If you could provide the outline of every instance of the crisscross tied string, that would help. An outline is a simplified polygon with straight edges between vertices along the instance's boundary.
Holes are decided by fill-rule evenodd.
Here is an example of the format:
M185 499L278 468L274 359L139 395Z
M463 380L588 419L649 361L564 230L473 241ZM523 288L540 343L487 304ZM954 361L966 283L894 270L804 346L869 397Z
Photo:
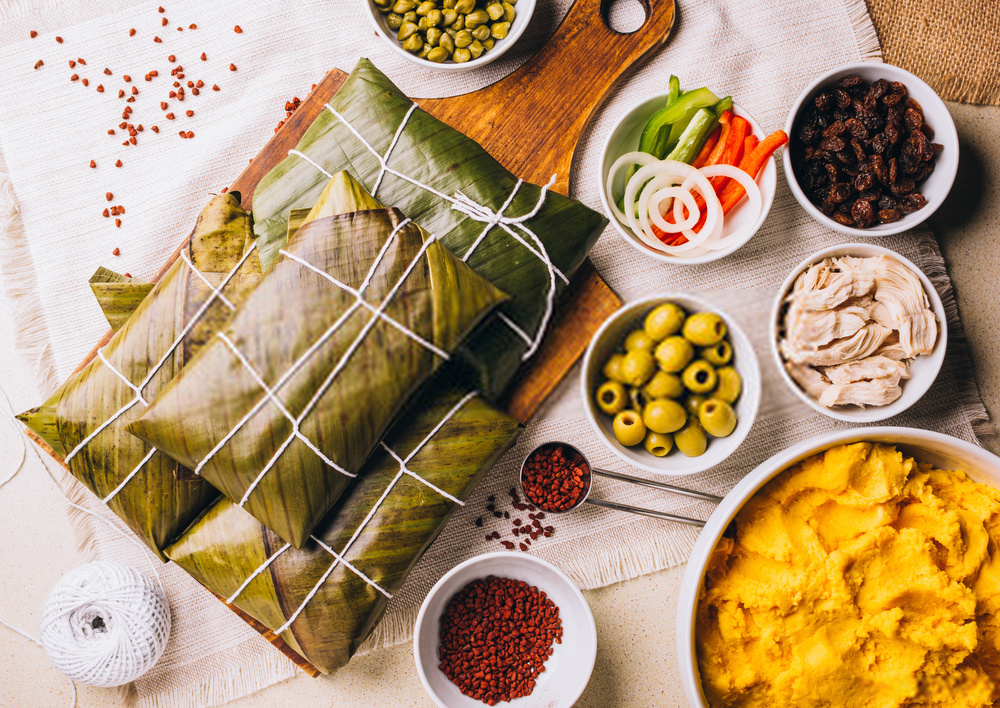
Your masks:
M91 432L69 452L65 459L66 465L101 433L137 404L147 408L149 404L145 399L143 393L145 389L208 310L218 300L231 310L236 308L225 296L222 291L236 275L256 248L255 244L251 244L239 261L218 286L214 286L207 277L195 267L188 256L186 247L181 249L181 258L185 264L209 289L209 295L175 339L138 385L134 384L105 357L104 350L98 350L97 355L102 364L107 368L133 392L133 398L124 405L114 414ZM151 447L147 454L139 463L102 501L107 504L130 482L158 451L156 447Z
M377 307L365 300L365 293L395 238L411 222L406 218L393 229L370 266L359 288L353 288L313 264L286 250L279 251L281 255L353 296L354 301L345 311L289 368L278 380L274 386L269 386L252 364L231 339L222 332L217 334L265 394L236 425L216 445L196 467L195 472L200 473L204 467L243 427L267 402L273 403L291 425L292 431L247 488L239 504L243 508L260 483L296 438L304 443L323 463L342 474L354 478L356 474L333 461L301 432L301 425L346 366L352 356L378 322L388 323L442 359L449 360L449 354L388 315L386 310L401 287L436 239L432 236L423 242L418 252ZM372 316L352 341L322 384L299 414L294 417L278 396L280 390L341 328L352 315L359 310L367 310Z
M451 204L452 208L472 219L487 225L462 257L467 262L472 254L494 228L499 227L517 241L544 264L549 276L549 285L543 315L534 334L530 334L505 313L498 312L499 318L528 346L521 359L526 360L534 355L541 343L553 313L557 288L556 278L568 284L568 278L555 266L538 236L526 226L526 222L538 214L543 206L548 192L556 180L556 174L541 188L538 201L533 209L524 215L513 217L504 215L524 181L517 182L511 194L498 212L494 213L486 207L475 202L459 191L452 197L390 167L388 161L410 118L419 105L412 103L397 129L384 155L380 154L340 113L329 104L324 105L362 144L378 161L380 168L371 192L376 195L386 173L390 174L424 190ZM303 152L292 149L288 153L306 161L328 178L332 178L332 174ZM515 227L523 232L524 237L516 231Z
M399 464L399 470L375 503L361 523L339 553L315 535L309 537L321 548L333 557L334 561L292 614L282 626L274 631L279 635L288 629L305 609L326 582L337 567L342 564L390 600L393 595L380 586L355 566L346 560L346 555L402 477L408 475L454 503L464 506L464 502L429 482L408 468L410 462L470 400L477 396L477 392L470 392L461 398L443 417L425 437L406 457L402 458L383 442L380 446ZM233 603L245 589L281 555L291 547L286 543L254 571L226 601L227 605Z

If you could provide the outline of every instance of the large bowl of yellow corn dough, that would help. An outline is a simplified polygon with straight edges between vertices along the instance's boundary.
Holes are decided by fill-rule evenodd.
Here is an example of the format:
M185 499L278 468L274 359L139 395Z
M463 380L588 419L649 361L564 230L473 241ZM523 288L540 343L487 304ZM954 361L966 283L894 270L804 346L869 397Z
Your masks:
M944 434L908 428L873 427L841 431L804 441L764 462L739 483L714 512L697 541L682 584L678 610L678 654L685 691L692 706L730 707L827 706L886 708L897 706L983 707L1000 705L1000 459L979 447Z

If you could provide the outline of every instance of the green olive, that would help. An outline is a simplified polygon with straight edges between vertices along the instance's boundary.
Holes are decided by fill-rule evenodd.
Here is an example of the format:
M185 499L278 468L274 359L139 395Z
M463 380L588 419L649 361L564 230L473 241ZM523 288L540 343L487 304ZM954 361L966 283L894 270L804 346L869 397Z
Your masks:
M454 62L459 63L463 63L467 62L471 60L471 54L467 48L456 48L453 54L452 58Z
M680 397L684 391L684 387L680 376L662 371L657 371L646 385L644 391L645 395L651 399L657 399L664 398L675 399Z
M399 27L397 34L397 40L404 41L418 32L418 27L415 23L405 22Z
M416 11L419 16L428 16L430 12L436 8L436 3L432 0L425 0L416 7Z
M703 347L709 347L721 341L725 336L727 332L726 324L718 314L707 312L700 312L690 316L685 320L683 328L683 336L696 345Z
M644 327L647 334L656 341L660 341L681 331L686 316L684 310L674 303L665 303L652 310L645 318Z
M468 48L473 58L474 59L478 59L482 54L484 50L482 43L478 40L474 40L469 46Z
M489 38L482 41L485 50L490 50L494 48L495 42L494 38Z
M500 1L487 5L485 9L491 20L497 21L504 17L504 10Z
M442 24L443 24L443 13L437 9L433 9L427 16L427 20L430 27L435 28Z
M717 381L717 374L715 369L706 360L700 359L690 364L684 371L682 375L682 379L685 387L690 391L694 393L707 393L711 391L716 387Z
M644 441L644 447L648 452L657 457L662 457L668 454L673 447L673 437L669 434L663 434L650 431L647 434Z
M391 9L394 13L402 15L408 12L415 10L416 4L410 0L397 0Z
M699 415L700 407L707 399L706 397L698 395L688 395L684 402L689 414L696 417Z
M466 30L463 30L458 32L454 38L454 43L457 48L467 48L474 41L470 32Z
M608 381L598 387L595 397L598 407L606 414L611 415L615 415L625 409L628 402L628 397L624 387L620 382Z
M661 369L669 373L676 373L682 371L694 357L694 348L689 341L679 336L670 336L660 342L655 351L655 357Z
M452 25L458 18L458 14L455 10L451 9L444 9L442 12L442 24L446 26Z
M502 6L504 10L504 18L507 22L512 23L516 16L516 11L512 3L507 2L503 2Z
M491 28L491 36L495 39L500 40L505 38L509 35L510 26L509 22L504 21L502 22L495 22Z
M471 34L475 40L483 42L489 39L490 35L489 27L485 25L482 25L471 29Z
M653 355L647 350L637 349L625 354L621 364L621 373L627 384L639 387L644 385L652 376L656 368L656 364Z
M723 366L727 364L731 361L733 352L732 347L727 340L722 340L716 344L702 349L701 356L715 366Z
M647 400L641 388L632 386L628 388L628 392L630 404L630 407L638 411L642 411L644 408Z
M482 9L477 9L477 10L467 13L465 18L466 28L473 29L489 22L490 18L488 13Z
M681 404L673 400L667 399L658 399L649 403L643 411L643 422L648 429L659 433L671 433L683 427L688 417L687 412Z
M627 383L621 368L624 358L624 354L614 354L606 362L602 370L603 375L608 379L622 383Z
M718 385L712 396L726 402L731 403L735 402L740 396L742 388L742 378L735 368L730 366L717 369Z
M716 398L710 398L701 407L699 414L699 421L707 433L718 438L725 437L731 434L737 425L737 418L733 409L729 403Z
M387 25L390 30L395 31L399 30L402 25L403 21L402 15L395 13L390 12L386 18Z
M419 52L424 47L424 43L419 34L415 33L410 36L402 43L402 47L406 50L415 53Z
M629 333L624 340L624 348L627 352L636 349L644 349L652 352L656 343L640 328Z
M425 35L425 39L426 45L428 45L432 48L438 46L441 37L443 33L440 29L433 27L428 29Z
M617 414L613 422L613 430L616 440L623 445L627 447L631 447L639 444L644 440L646 433L646 428L641 418L637 412L633 410L626 410Z
M456 0L454 8L459 15L466 15L475 9L476 0Z
M440 39L439 47L446 51L449 56L453 53L455 48L455 44L453 38L448 34L443 34Z
M432 49L428 54L426 58L430 61L436 63L441 63L445 61L450 57L450 53L444 48L439 46Z
M707 436L697 419L691 418L685 426L674 434L674 442L678 449L687 457L697 457L703 454L707 447Z

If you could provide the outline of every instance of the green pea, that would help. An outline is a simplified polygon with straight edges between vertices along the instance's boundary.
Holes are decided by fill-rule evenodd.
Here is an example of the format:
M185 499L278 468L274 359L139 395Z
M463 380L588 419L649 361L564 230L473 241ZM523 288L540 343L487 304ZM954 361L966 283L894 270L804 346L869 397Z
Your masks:
M401 44L404 49L413 53L417 53L425 44L418 33L413 33Z
M430 27L436 27L442 23L443 18L443 14L440 10L434 9L427 16L427 20Z
M467 62L471 60L471 54L468 48L456 48L452 58L457 63L463 63Z
M484 10L478 9L467 14L465 18L466 28L473 29L490 21L490 15Z
M510 22L495 22L491 28L491 36L495 39L503 39L507 37L510 29Z
M427 30L430 26L428 20L426 16L419 18L417 25L420 30Z
M414 24L418 23L418 18L416 12L411 10L403 15L403 22L410 22Z
M468 30L462 30L455 35L454 40L455 46L458 48L467 48L474 40L471 34Z
M397 0L392 8L393 12L401 15L414 10L416 8L416 4L410 0Z
M483 45L485 50L491 50L495 44L495 39L490 38L483 41Z
M451 9L442 10L442 15L443 19L441 24L448 26L452 25L458 19L458 14L455 10Z
M504 17L504 10L501 3L497 2L491 4L486 7L486 11L492 21L496 21Z
M504 18L507 22L512 23L516 16L516 12L514 7L512 3L508 2L503 2L502 6L504 10Z
M413 35L418 32L418 26L410 22L403 22L398 30L397 36L397 40L404 41Z
M443 34L440 38L439 46L447 51L450 56L454 51L456 47L454 41L451 36L447 34Z
M482 44L479 40L475 40L467 47L473 59L478 59L482 54L484 50L484 46Z
M419 16L427 16L432 10L436 9L436 3L432 0L425 0L416 7L416 11Z
M475 9L476 0L456 0L454 8L460 15L466 15Z
M396 13L391 13L390 11L386 18L387 25L390 30L395 31L399 30L402 25L403 21L402 16Z
M427 58L429 61L437 63L442 63L448 59L450 55L448 51L442 47L439 46L434 48L428 53Z
M440 29L433 27L427 30L425 37L425 43L431 47L438 46L441 37L443 33Z
M471 31L471 35L475 40L484 41L490 38L490 29L487 25L482 25L475 28Z

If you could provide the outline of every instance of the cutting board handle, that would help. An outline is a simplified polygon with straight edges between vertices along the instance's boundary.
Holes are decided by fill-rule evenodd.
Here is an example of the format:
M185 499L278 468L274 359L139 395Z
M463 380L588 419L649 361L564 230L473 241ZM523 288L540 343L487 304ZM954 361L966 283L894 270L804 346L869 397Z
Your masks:
M544 184L554 173L559 175L554 190L567 195L574 150L588 122L618 82L645 59L665 45L674 23L674 0L640 0L646 11L646 21L633 33L619 33L608 26L605 17L612 0L576 0L553 36L537 54L517 71L492 85L463 96L419 101L421 107L476 140L513 173L531 182Z

